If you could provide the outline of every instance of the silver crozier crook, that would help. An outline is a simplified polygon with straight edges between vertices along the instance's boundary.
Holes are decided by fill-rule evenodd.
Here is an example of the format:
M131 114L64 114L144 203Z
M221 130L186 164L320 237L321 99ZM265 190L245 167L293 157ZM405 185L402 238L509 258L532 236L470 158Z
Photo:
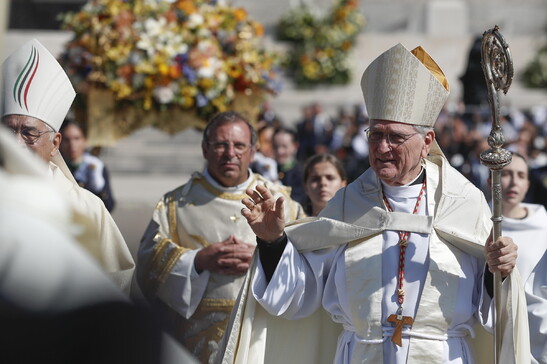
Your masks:
M488 139L489 149L480 154L481 163L490 169L492 185L492 211L493 231L493 240L496 241L501 235L502 209L501 204L502 197L501 182L501 169L511 162L511 153L502 148L505 141L499 121L499 94L501 90L505 95L511 84L513 76L513 64L508 45L499 31L497 24L493 29L484 32L482 40L481 55L481 63L487 84L489 101L492 113L492 128ZM495 308L494 331L494 363L499 364L502 340L501 309L502 305L501 294L501 275L498 271L494 276L494 298Z

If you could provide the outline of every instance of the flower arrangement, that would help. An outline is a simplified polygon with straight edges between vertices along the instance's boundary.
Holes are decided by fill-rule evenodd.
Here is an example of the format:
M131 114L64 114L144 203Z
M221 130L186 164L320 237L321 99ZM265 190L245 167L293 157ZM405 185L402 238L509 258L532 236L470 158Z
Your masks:
M290 76L299 87L307 87L322 84L344 84L349 82L351 74L348 59L349 53L353 47L358 33L365 23L365 17L359 12L357 0L336 0L335 4L323 19L315 15L306 3L290 10L277 24L277 39L290 42L292 46L288 56L284 62Z
M264 31L262 24L250 19L245 9L228 6L221 1L205 0L90 0L79 12L62 14L63 29L70 30L74 33L73 39L67 43L61 61L78 92L88 96L90 89L99 89L107 91L113 96L115 109L130 107L135 110L161 112L175 109L191 113L205 122L214 114L232 107L238 95L250 96L266 92L276 93L281 87L277 76L278 57L260 46Z

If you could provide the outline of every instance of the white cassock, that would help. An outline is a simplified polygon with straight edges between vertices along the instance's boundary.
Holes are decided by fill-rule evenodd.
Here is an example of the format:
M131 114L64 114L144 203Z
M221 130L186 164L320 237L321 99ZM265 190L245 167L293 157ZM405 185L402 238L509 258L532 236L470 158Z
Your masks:
M293 245L289 243L279 264L295 267L288 276L285 272L273 276L268 287L260 274L253 284L253 291L258 302L271 314L292 319L296 319L313 313L321 303L335 321L341 323L345 329L339 340L335 363L351 363L354 352L371 350L366 346L380 344L377 340L362 338L355 330L351 311L354 298L348 290L345 262L347 245L321 253L310 252L303 255L297 254ZM459 260L461 267L461 273L453 290L455 303L452 322L448 326L448 339L432 338L443 342L444 363L472 363L466 358L472 358L465 337L469 335L478 308L484 268L484 261L463 253ZM398 347L390 340L394 330L392 324L387 321L388 316L397 312L397 282L399 255L399 234L395 231L383 231L382 236L382 248L381 269L382 273L381 326L383 337L383 351L384 363L406 363L411 330L408 326L403 329L402 347ZM404 287L406 293L403 306L403 315L415 318L418 310L419 296L423 289L430 261L429 256L429 234L410 233L406 255ZM418 185L399 187L383 185L384 191L394 211L412 213L422 186ZM427 215L426 204L420 203L418 215Z
M532 363L547 364L547 213L544 206L524 203L521 205L527 209L528 215L523 219L515 219L504 217L502 224L503 235L511 237L518 246L517 266L521 275L527 303L531 344Z
M322 217L296 223L286 229L289 242L268 286L259 262L248 280L252 292L243 291L238 310L233 312L228 334L225 338L224 357L217 359L224 363L273 362L269 356L278 337L277 326L288 326L262 314L262 308L271 314L294 319L310 315L305 321L316 315L321 304L332 320L342 325L342 333L338 338L334 363L475 363L467 341L481 310L487 317L489 304L488 295L482 302L483 247L491 228L489 209L481 192L447 164L443 158L437 158L434 162L426 161L427 190L425 200L417 215L411 215L421 186L383 187L370 169L344 190L339 191L322 213ZM399 253L397 231L410 231L410 244L407 250L404 287L406 292L403 315L415 319L412 328L404 328L401 349L390 341L394 330L386 317L397 312L396 289ZM314 325L298 319L292 329L298 334L295 340L303 348L299 350L277 350L277 360L304 363L310 348L303 345L313 333L303 330ZM504 353L508 363L520 362L523 344L526 355L529 348L518 340L523 334L522 319L504 331ZM503 282L508 304L505 313L518 318L524 314L522 291L511 289L519 286L518 272ZM387 212L382 201L383 188L395 212ZM319 332L314 340L321 340L325 333Z

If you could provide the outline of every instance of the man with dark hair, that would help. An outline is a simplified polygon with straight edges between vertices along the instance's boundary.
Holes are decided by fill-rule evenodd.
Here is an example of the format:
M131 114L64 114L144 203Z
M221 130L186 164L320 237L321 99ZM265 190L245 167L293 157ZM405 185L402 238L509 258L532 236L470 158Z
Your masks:
M163 314L169 331L202 362L207 362L210 354L214 352L223 333L255 248L256 237L241 214L241 200L245 195L246 189L262 185L274 195L286 197L285 214L287 222L303 216L303 208L290 199L286 187L273 184L260 175L252 173L249 166L253 160L256 149L257 135L252 126L238 113L230 111L215 115L204 130L201 148L207 165L203 172L195 172L187 183L165 194L156 206L150 223L142 239L138 254L137 275L138 282L144 294Z

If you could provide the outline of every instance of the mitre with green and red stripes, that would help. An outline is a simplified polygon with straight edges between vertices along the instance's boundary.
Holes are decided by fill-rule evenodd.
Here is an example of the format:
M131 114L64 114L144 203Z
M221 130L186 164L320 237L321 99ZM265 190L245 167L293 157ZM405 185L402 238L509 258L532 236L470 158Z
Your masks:
M65 118L76 95L75 91L68 77L53 55L37 40L33 39L25 44L7 58L2 65L3 78L2 101L3 105L2 116L11 115L25 115L39 119L48 124L57 132Z

